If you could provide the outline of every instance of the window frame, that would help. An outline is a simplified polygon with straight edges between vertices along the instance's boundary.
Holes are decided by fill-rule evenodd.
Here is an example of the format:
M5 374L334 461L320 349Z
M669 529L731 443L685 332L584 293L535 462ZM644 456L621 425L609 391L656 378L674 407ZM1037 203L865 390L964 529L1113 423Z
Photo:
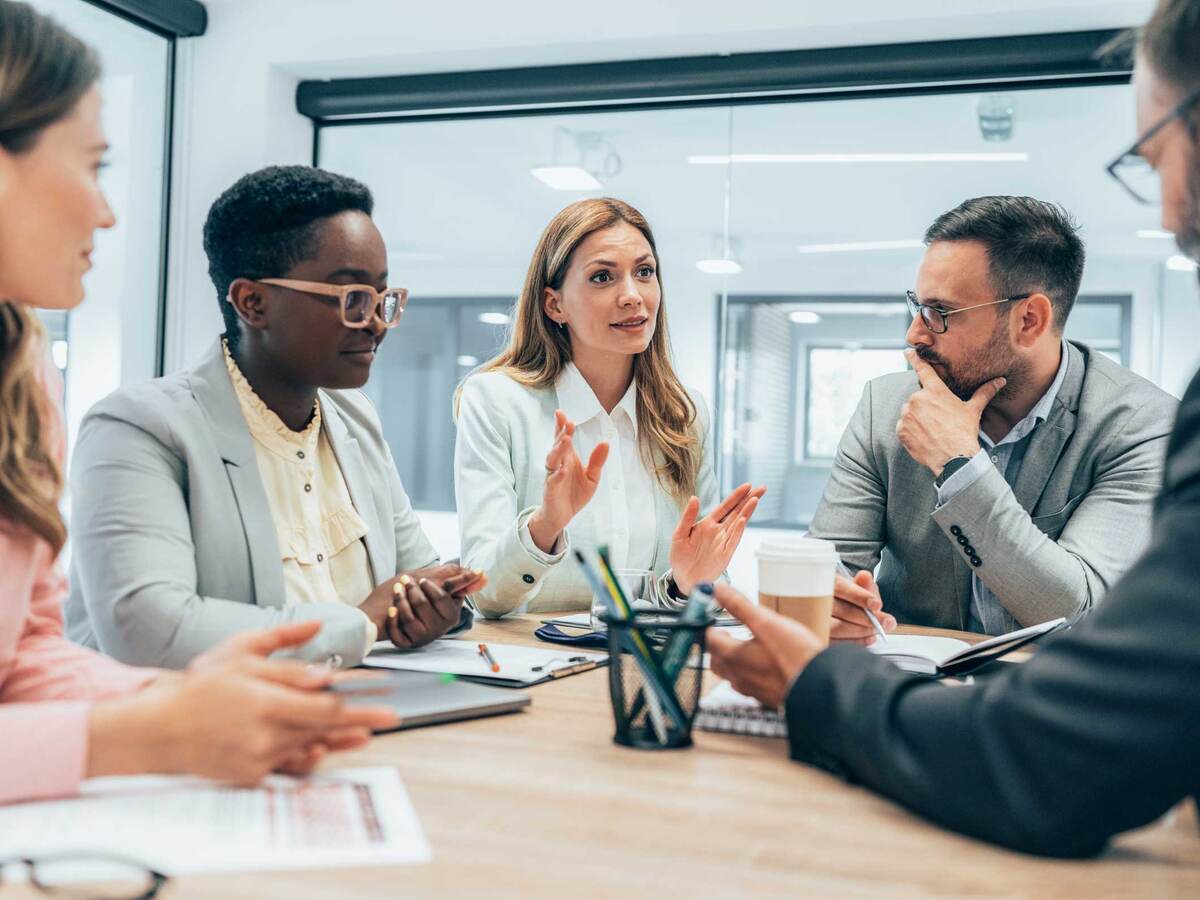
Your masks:
M156 326L154 374L163 376L165 365L169 283L168 279L174 148L175 97L177 81L177 42L180 37L196 37L204 34L207 26L207 13L203 4L194 0L79 0L87 4L143 29L165 40L167 53L164 121L166 129L163 140L163 180L161 196L161 222L159 231L158 254Z
M715 470L722 485L725 472L724 443L725 358L728 350L729 312L733 307L763 304L778 305L806 305L846 303L904 303L889 294L801 294L756 292L747 294L718 295L716 331L717 360L716 377L718 388L713 419L715 458ZM808 443L811 390L810 350L819 348L843 349L846 343L826 340L805 344L805 386L802 410L797 409L799 397L793 396L791 400L788 467L829 467L836 457L813 457L808 454ZM1120 310L1120 364L1128 368L1132 349L1133 294L1099 293L1081 293L1073 308L1073 314L1083 306L1112 306ZM876 339L866 339L854 342L868 349L895 349L892 344ZM803 454L798 458L795 423L802 413L804 424ZM774 521L770 527L777 529L805 529L806 525ZM793 386L799 364L798 353L793 352L791 379ZM1110 351L1114 348L1097 346L1096 351ZM902 340L896 347L904 349Z
M836 455L826 456L813 455L810 450L812 403L812 351L817 350L849 350L846 342L823 341L812 343L804 343L805 388L803 402L804 439L800 454L796 454L796 449L793 445L791 458L793 465L813 465L822 466L832 463ZM860 349L894 351L903 352L907 345L900 341L893 344L867 340L856 342ZM793 422L796 415L793 410Z

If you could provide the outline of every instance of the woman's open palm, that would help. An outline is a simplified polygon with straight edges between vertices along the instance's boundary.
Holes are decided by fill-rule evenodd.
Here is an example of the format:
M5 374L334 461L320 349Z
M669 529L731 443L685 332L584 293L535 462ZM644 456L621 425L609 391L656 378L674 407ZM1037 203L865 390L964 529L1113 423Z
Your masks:
M555 412L556 430L555 441L546 459L546 478L541 509L547 521L558 533L562 531L595 494L609 451L609 445L603 442L597 445L584 466L573 444L575 426L560 409Z

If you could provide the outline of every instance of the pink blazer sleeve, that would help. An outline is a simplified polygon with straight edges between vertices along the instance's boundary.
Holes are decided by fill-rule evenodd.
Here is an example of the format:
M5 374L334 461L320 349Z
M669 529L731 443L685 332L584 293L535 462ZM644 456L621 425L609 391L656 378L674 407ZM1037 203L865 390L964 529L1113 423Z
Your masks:
M75 793L86 769L89 712L92 702L133 693L158 674L157 670L131 668L71 643L63 634L61 605L65 592L65 581L55 566L48 544L0 518L0 736L0 803ZM62 456L61 426L55 417L56 446ZM56 371L47 387L61 386Z

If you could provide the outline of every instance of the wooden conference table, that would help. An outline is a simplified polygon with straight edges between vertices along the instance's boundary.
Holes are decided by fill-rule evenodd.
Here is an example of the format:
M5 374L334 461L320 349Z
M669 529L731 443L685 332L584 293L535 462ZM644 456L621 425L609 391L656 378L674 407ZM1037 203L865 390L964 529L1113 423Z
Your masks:
M767 896L796 898L1029 897L1084 898L1119 897L1200 897L1200 838L1193 804L1182 805L1165 820L1118 839L1108 853L1096 861L1052 861L1006 851L935 828L875 794L788 759L786 741L697 731L691 749L653 752L623 748L612 742L613 722L605 672L603 668L531 688L533 704L523 713L401 732L379 738L361 752L336 757L332 765L395 765L400 771L434 851L432 864L399 868L185 878L170 884L161 897L233 898L376 898L415 897L560 898L670 896L689 898ZM536 643L537 615L498 622L479 622L469 639L500 643Z

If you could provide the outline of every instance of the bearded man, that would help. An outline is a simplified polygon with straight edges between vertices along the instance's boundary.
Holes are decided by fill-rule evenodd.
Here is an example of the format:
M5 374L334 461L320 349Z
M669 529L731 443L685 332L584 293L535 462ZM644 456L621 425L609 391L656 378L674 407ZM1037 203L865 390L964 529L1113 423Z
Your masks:
M1085 249L1069 216L1061 207L1026 197L993 196L972 199L939 217L924 235L927 247L908 301L913 319L906 337L911 371L870 381L840 444L829 482L811 524L811 535L833 541L854 577L837 579L832 639L871 643L874 629L862 609L869 608L889 630L902 623L998 634L1058 617L1076 617L1092 608L1143 552L1150 538L1152 501L1161 485L1164 459L1177 404L1172 397L1102 354L1062 336L1083 276Z

